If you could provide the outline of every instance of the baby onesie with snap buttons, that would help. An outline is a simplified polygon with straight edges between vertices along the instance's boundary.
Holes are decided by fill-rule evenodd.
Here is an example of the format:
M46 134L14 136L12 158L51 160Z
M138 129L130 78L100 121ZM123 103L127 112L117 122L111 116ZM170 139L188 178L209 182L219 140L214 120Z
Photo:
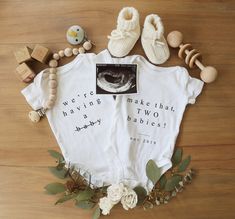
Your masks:
M103 51L96 55L92 53L80 54L70 63L58 68L57 73L58 86L57 89L57 99L53 108L46 111L46 116L67 164L73 165L87 179L91 176L91 182L98 187L113 182L114 178L110 177L113 170L109 163L115 164L112 151L108 147L108 134L111 129L114 110L115 105L115 101L113 97L108 95L96 95L95 85L96 81L96 63L107 63L107 51ZM34 110L42 108L49 95L48 90L48 69L39 73L34 80L34 82L22 90L23 95Z
M172 166L171 159L183 114L185 109L188 104L194 104L197 96L200 94L204 83L198 79L190 77L186 69L178 66L172 67L158 67L151 64L142 56L130 56L118 62L124 62L129 64L134 63L138 65L138 93L131 95L121 95L116 97L116 109L114 117L115 124L111 132L111 144L118 157L120 165L115 174L119 174L119 181L131 187L139 185L143 186L149 190L152 186L146 175L146 164L150 159L154 160L161 169L162 174Z

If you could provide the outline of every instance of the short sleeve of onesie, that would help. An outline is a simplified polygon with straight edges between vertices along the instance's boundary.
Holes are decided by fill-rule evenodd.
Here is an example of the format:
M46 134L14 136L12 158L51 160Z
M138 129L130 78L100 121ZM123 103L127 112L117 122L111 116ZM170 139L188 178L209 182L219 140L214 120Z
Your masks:
M30 106L35 110L42 108L49 94L48 91L48 82L49 78L47 77L49 73L49 69L47 68L38 73L33 82L22 90L21 92ZM71 67L76 63L80 61L81 61L84 56L84 54L79 54L73 61L69 63L64 66L58 67L58 71L62 71L60 70L66 71L70 70ZM87 57L91 57L95 54L91 53L86 54Z
M44 71L41 71L34 79L33 83L32 83L22 90L21 92L24 96L31 107L35 110L40 109L43 105L43 98L44 100L43 90L41 84L42 80L42 76Z
M183 76L185 80L185 92L188 99L188 103L190 104L194 104L196 101L197 96L201 93L202 89L204 84L203 81L199 80L200 79L193 78L189 75L187 70L185 68L181 67L181 77Z

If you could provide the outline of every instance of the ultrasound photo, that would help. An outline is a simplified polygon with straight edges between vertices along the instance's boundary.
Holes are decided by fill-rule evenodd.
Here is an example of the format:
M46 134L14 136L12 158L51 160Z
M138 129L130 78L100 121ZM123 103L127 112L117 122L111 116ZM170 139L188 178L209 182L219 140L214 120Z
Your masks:
M137 65L135 64L96 64L96 93L99 94L110 94L114 95L121 94L130 94L137 93Z

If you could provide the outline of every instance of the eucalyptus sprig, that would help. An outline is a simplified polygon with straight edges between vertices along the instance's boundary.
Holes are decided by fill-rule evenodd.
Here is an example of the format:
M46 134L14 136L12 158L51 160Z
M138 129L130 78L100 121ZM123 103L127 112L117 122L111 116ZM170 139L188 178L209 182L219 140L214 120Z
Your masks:
M98 188L92 185L91 180L91 176L89 177L89 181L85 180L83 176L81 176L79 171L75 171L74 168L69 165L67 167L64 157L59 152L52 150L48 150L49 154L56 159L56 167L49 167L50 172L56 177L61 180L64 180L64 183L56 182L48 184L44 188L48 194L53 195L60 194L60 198L55 202L55 205L71 200L75 201L75 206L79 208L86 209L90 209L95 208L94 210L93 219L96 219L100 217L100 209L97 205L100 198L106 195L106 187L100 187Z
M144 209L152 208L157 205L163 204L167 204L171 198L177 195L177 193L182 192L186 184L191 183L193 175L196 174L194 170L190 169L186 172L185 172L189 165L191 160L191 156L188 156L182 160L183 151L182 148L177 148L174 153L171 160L172 162L172 167L165 173L161 176L161 168L157 166L157 165L153 160L149 160L146 165L146 174L148 178L154 185L152 189L149 193L145 198L141 197L142 203ZM145 194L148 192L143 188L141 188L141 194Z
M64 183L58 182L51 183L45 186L44 188L49 195L60 195L59 199L55 203L55 205L63 203L70 200L74 201L76 207L84 209L94 209L93 214L93 219L97 219L101 216L101 211L98 205L100 198L107 196L107 186L99 187L95 187L91 182L91 175L88 181L80 174L80 171L76 171L72 166L66 164L64 157L59 152L52 150L48 150L49 154L56 159L56 167L49 167L50 172L59 179L64 181ZM146 174L148 178L154 186L148 194L145 188L138 186L134 189L138 197L138 205L142 205L145 210L161 204L167 204L177 193L182 192L186 184L191 183L193 175L195 174L194 170L190 169L186 172L191 160L191 156L187 156L182 161L183 151L181 148L177 148L174 153L171 160L172 162L172 167L165 173L161 176L161 168L157 166L154 160L149 160L146 165Z

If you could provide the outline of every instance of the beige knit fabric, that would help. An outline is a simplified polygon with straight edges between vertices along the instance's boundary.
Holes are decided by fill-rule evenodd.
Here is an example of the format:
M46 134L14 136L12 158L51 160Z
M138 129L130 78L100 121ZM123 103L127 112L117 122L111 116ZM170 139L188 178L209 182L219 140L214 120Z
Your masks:
M137 10L135 8L131 7L124 7L120 12L118 16L117 23L117 27L116 29L112 31L110 36L108 36L109 40L108 45L108 49L111 54L116 57L123 57L127 55L131 51L134 46L140 35L139 14Z
M149 14L145 19L144 25L141 38L141 42L146 55L148 57L149 61L153 63L154 64L161 64L163 63L169 58L170 54L168 46L163 34L164 34L164 27L162 23L161 19L158 15L154 14Z

